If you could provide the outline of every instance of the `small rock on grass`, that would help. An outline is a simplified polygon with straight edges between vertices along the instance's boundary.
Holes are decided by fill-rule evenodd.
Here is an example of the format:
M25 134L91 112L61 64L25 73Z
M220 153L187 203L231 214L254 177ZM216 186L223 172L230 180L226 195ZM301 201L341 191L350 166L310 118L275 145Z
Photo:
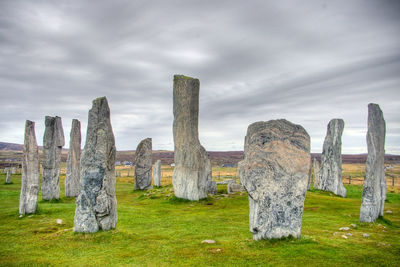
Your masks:
M345 234L348 236L354 236L350 233Z
M387 210L386 212L387 214L391 214L394 213L390 210Z
M203 240L201 243L213 244L217 242L214 240Z
M363 233L363 237L365 237L366 238L370 236L369 234L365 233Z
M356 228L358 226L355 224L349 224L354 228Z
M347 239L349 238L345 235L340 236L345 239Z
M348 227L342 227L338 229L342 231L347 231L351 229Z
M56 219L56 223L60 225L63 224L63 220L61 219Z
M334 232L333 235L335 236L339 233L336 232Z

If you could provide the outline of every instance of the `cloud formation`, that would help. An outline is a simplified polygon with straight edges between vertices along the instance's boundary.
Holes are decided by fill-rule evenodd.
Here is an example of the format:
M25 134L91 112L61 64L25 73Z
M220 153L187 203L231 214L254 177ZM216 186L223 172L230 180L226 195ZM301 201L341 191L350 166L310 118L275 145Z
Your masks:
M24 122L28 119L36 121L37 140L41 143L44 130L44 115L62 116L67 142L72 118L81 119L84 138L86 129L87 115L92 100L99 96L107 96L110 105L117 150L134 149L143 138L153 137L153 149L173 149L172 128L172 81L174 73L200 78L200 140L207 150L242 150L247 126L254 121L284 118L304 126L312 138L312 152L321 152L327 124L331 118L344 118L343 153L366 153L367 105L370 101L381 105L387 124L386 153L400 154L400 34L400 2L395 0L367 1L250 1L138 1L21 1L5 0L0 2L0 136L0 141L22 143Z

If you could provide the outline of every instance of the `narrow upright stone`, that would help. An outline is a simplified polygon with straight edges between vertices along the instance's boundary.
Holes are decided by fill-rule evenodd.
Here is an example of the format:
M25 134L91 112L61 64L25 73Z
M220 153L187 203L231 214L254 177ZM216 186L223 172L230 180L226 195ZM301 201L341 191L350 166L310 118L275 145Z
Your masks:
M60 168L62 147L65 145L64 135L62 125L61 118L57 116L56 117L46 116L45 119L45 131L43 141L43 160L42 165L43 169L42 186L42 199L45 200L59 199L60 194L59 179Z
M25 126L25 132L23 154L22 164L21 187L19 207L19 213L20 215L35 213L37 208L37 201L39 192L40 170L39 154L38 149L35 133L35 123L31 121L27 120Z
M314 157L313 163L314 179L314 187L315 189L318 188L319 182L319 178L320 166L318 160L315 158Z
M174 75L173 98L173 108L174 120L173 125L174 147L174 158L175 166L172 180L174 189L174 193L176 197L192 200L198 200L207 197L207 181L211 180L211 162L208 154L198 139L198 124L199 102L199 88L200 84L199 80L181 75Z
M70 142L67 160L67 165L65 183L65 197L75 197L79 195L80 189L80 167L81 145L81 125L79 120L73 118L71 127L70 138Z
M117 219L117 202L115 194L115 162L116 152L115 141L110 120L110 111L106 97L94 99L92 108L89 112L86 141L83 153L81 159L81 185L80 193L76 200L76 206L74 222L74 232L86 232L91 233L96 232L100 229L104 230L108 230L116 227Z
M10 168L7 168L7 171L6 174L7 172L6 177L6 184L11 184L11 172Z
M151 189L152 187L151 183L152 179L152 138L146 138L140 142L136 149L134 161L135 163L135 184L134 189L137 190Z
M157 160L154 165L153 170L153 180L154 186L161 187L161 160Z
M299 238L301 231L302 217L311 161L310 148L310 137L302 126L293 124L285 119L265 122L255 122L248 127L244 149L244 159L238 165L238 172L240 180L245 189L248 193L250 230L254 240L286 237L290 235Z
M342 163L341 148L342 144L341 139L344 127L344 121L341 119L332 119L329 123L327 129L327 134L323 146L323 150L321 158L321 168L319 174L318 185L318 189L331 192L337 195L344 197L346 196L346 190L343 184L342 177Z
M384 216L384 206L387 191L384 167L385 141L386 127L384 117L379 105L370 103L368 106L368 125L367 140L368 154L366 164L366 172L363 186L362 205L361 203L360 220L362 222L373 222L380 216Z

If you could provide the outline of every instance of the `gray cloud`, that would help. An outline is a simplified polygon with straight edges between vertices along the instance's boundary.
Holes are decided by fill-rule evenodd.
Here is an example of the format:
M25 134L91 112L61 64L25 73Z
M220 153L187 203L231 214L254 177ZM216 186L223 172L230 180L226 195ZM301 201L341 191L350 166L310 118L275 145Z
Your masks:
M201 82L200 115L200 139L208 150L238 150L243 148L243 140L248 125L254 121L284 118L304 126L312 138L312 151L320 152L327 124L331 118L342 117L346 122L343 140L343 153L366 153L365 139L368 102L380 103L387 122L386 152L400 154L400 121L399 117L400 59L400 3L394 0L372 1L252 1L248 3L236 1L95 1L21 1L3 0L0 4L0 135L0 141L23 143L24 119L36 120L37 137L40 144L43 135L45 114L62 116L65 132L68 137L72 118L81 119L84 134L88 111L94 98L105 95L109 100L118 149L134 149L139 141L146 137L152 137L154 149L173 149L172 128L172 74L185 74L199 78Z

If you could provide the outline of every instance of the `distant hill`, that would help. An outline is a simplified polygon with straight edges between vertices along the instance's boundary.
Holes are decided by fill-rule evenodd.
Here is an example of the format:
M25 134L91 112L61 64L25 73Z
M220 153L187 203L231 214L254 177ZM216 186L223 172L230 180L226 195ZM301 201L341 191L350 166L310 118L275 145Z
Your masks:
M243 159L243 151L208 151L213 165L232 164L236 164ZM23 145L19 144L0 142L0 160L12 159L13 162L16 158L21 158L22 156ZM153 164L156 160L160 159L163 164L170 164L174 162L174 151L158 150L153 150ZM343 163L365 163L368 154L343 154L342 159ZM121 162L128 161L132 162L135 151L133 150L128 150L124 151L117 151L116 160ZM396 162L400 162L400 155L395 155L385 154L385 162L388 163ZM62 157L62 161L66 161L68 149L63 149ZM312 159L316 157L319 162L322 155L319 153L311 153Z

